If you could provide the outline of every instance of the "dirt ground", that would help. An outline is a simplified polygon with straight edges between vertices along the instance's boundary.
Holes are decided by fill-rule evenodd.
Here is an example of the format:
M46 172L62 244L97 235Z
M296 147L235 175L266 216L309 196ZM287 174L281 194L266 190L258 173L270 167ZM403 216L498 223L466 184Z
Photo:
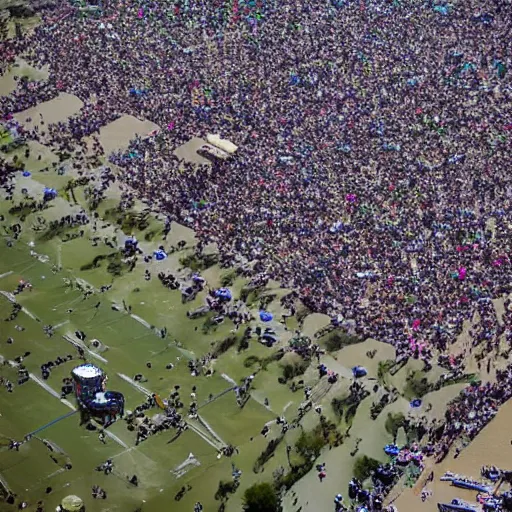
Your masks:
M505 470L510 470L512 466L512 435L509 430L512 422L512 400L502 406L497 415L455 460L453 453L439 465L433 466L434 481L425 488L433 491L432 497L423 502L421 501L419 488L405 490L394 503L400 512L414 511L419 512L437 512L437 503L448 503L454 498L460 498L470 502L474 502L477 494L473 491L458 489L451 486L449 482L443 482L438 479L447 471L480 480L480 470L483 465L493 465Z
M195 137L186 143L176 149L174 153L177 157L183 159L187 162L198 164L210 163L207 159L198 154L197 151L206 141L200 138Z
M0 95L8 95L16 89L16 82L15 77L27 77L31 81L47 80L49 75L48 66L41 69L35 69L22 59L16 59L15 65L11 66L7 72L0 76Z
M54 99L43 103L14 115L15 119L24 124L27 129L31 129L35 126L39 125L41 115L46 124L55 123L62 121L75 114L82 108L83 102L76 96L65 93L62 93Z
M100 129L99 138L106 154L108 154L128 147L130 141L137 136L145 136L155 130L159 129L158 125L146 120L142 121L130 115L125 115Z

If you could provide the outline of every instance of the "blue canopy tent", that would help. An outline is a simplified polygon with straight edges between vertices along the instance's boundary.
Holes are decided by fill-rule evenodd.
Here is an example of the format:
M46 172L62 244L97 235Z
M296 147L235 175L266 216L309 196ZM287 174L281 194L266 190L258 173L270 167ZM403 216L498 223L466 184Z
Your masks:
M147 90L145 89L140 89L132 87L132 88L129 89L129 92L130 96L142 96L147 94Z
M397 445L389 444L384 447L384 451L387 455L392 456L397 456L400 451L400 450Z
M137 247L138 243L137 239L134 237L127 237L127 238L124 243L124 246L126 250L129 250Z
M166 259L167 258L167 254L161 249L157 249L159 250L154 251L154 257L156 261L161 261Z
M300 78L298 75L294 75L292 74L289 81L289 85L299 85L300 83Z
M270 313L266 311L260 311L259 316L261 321L266 322L268 322L272 320L273 319L273 315Z
M352 368L352 371L354 378L359 378L363 377L367 375L367 371L364 367L360 366L356 366Z
M413 399L410 403L410 407L415 408L419 408L422 404L422 400L417 398L415 399Z
M220 288L215 291L215 297L226 301L230 301L232 299L232 295L231 291L227 288Z
M57 191L54 189L45 187L44 190L43 197L44 201L49 201L56 198L57 196Z
M26 170L22 173L23 177L30 177L31 175L32 174L28 171Z

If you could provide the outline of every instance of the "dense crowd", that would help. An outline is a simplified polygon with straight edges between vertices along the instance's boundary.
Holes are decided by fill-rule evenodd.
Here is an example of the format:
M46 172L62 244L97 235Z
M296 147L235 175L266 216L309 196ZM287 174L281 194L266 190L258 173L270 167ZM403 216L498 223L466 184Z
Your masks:
M51 13L33 35L7 43L10 54L23 54L33 65L51 64L50 81L33 85L23 81L9 98L0 98L3 113L19 111L64 91L77 95L85 104L69 121L47 126L36 135L67 150L124 113L156 122L162 130L155 136L134 140L127 152L110 157L122 170L122 179L153 207L165 210L169 218L193 227L203 242L216 242L224 256L242 256L259 262L268 275L300 290L302 301L311 309L356 322L356 333L393 343L402 355L429 355L432 349L443 349L461 332L463 323L482 302L510 292L511 209L512 183L510 168L512 116L509 30L512 19L512 6L505 2L424 2L375 0L300 2L296 0L245 2L160 2L127 0L119 3L105 2L99 18L61 10ZM191 138L217 132L240 146L233 160L192 167L174 155L176 148ZM500 333L496 330L481 335L492 345Z

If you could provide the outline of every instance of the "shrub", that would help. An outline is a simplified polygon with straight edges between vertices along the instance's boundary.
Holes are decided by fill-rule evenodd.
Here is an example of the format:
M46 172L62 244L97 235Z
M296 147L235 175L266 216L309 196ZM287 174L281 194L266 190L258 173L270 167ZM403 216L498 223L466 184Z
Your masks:
M388 374L391 369L395 364L395 361L390 359L391 360L380 361L378 365L378 371L377 376L379 381L383 380L386 374Z
M353 344L360 343L362 340L356 336L353 336L347 333L339 331L333 331L327 338L324 343L327 351L332 352L337 351L345 347Z
M240 299L242 302L246 302L252 290L246 287L243 287L240 292Z
M276 491L272 485L268 483L259 483L250 487L245 491L243 500L244 504L244 512L279 512L280 508L280 501Z
M233 481L220 481L218 488L214 496L216 500L224 500L229 496L227 495L235 492L237 488L237 484Z
M293 466L290 472L286 473L277 483L277 487L280 488L284 486L287 490L289 489L304 476L313 468L313 461L306 461L304 464Z
M335 413L340 419L344 419L347 424L351 422L357 411L357 409L361 401L368 396L369 392L365 391L362 395L355 395L351 394L345 397L341 398L332 398L331 405Z
M275 439L270 440L267 446L263 452L259 455L254 464L253 469L254 472L257 473L265 463L273 457L276 450L283 438L283 436Z
M179 259L181 265L194 271L204 270L218 263L218 255L216 254L200 255L194 254L190 254Z
M237 275L236 271L235 270L231 270L222 274L220 281L221 285L221 286L226 287L231 286L235 280Z
M420 372L411 372L406 379L407 383L407 387L405 393L408 398L420 398L432 390L432 385L429 383L427 378L423 376Z
M278 350L274 352L269 356L265 358L260 360L261 368L266 371L267 366L273 362L281 360L284 356L285 355L284 351L280 350Z
M350 405L346 408L345 415L345 423L350 424L354 417L355 417L359 403L354 403Z
M82 265L80 268L81 271L89 270L100 267L100 262L108 257L108 255L99 255L94 258L92 262Z
M252 356L248 356L244 361L244 367L249 368L260 361L258 357L254 355L250 355Z
M249 342L249 341L246 337L242 337L240 340L237 348L238 352L241 352L248 349L250 345Z
M312 312L309 308L303 305L302 305L297 309L296 316L297 320L299 324L301 324L309 314L313 313Z
M389 413L386 419L385 426L386 431L390 434L395 438L399 429L405 425L406 421L404 414L400 413L395 414Z
M316 429L308 432L302 432L300 436L295 445L297 451L304 459L309 460L316 458L320 455L322 449L325 444L325 440L320 430Z
M357 458L354 465L354 471L353 469L354 477L361 481L363 481L370 477L372 472L376 470L380 466L380 462L370 457L364 455Z
M120 276L122 273L122 265L121 263L116 261L111 261L113 262L110 262L107 268L107 272L114 276Z
M293 378L304 374L310 364L307 361L301 360L298 361L286 363L282 365L283 375L283 379L286 381L293 379Z
M150 242L151 241L159 235L161 233L157 230L152 230L148 232L144 235L145 242L146 241Z
M331 406L332 406L334 412L339 419L343 418L344 412L346 407L348 403L348 399L346 398L333 398L331 402Z
M216 357L228 351L231 347L235 345L238 341L236 336L230 336L216 343L215 347L213 350L213 356Z

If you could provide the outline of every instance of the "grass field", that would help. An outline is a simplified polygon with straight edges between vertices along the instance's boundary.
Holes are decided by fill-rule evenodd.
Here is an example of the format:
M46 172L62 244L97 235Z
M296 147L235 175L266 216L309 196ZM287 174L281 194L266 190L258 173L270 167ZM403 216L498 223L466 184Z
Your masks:
M91 360L101 366L109 376L109 389L123 392L129 410L144 401L145 395L120 377L144 373L146 389L167 396L174 385L179 384L185 400L195 384L200 405L233 385L227 379L241 380L252 371L240 363L250 355L265 357L270 349L255 343L240 356L234 349L217 359L213 377L192 378L187 367L188 359L207 353L217 342L229 336L232 325L226 323L204 335L202 330L204 319L188 320L185 313L203 303L204 293L191 303L182 304L179 293L164 288L156 279L145 282L143 266L116 278L110 291L84 300L83 293L69 283L78 278L94 287L113 283L105 264L92 270L79 271L97 256L111 254L113 250L103 244L93 247L87 237L65 242L64 232L49 239L36 231L38 215L49 221L80 209L60 196L44 212L36 214L21 210L14 214L8 209L22 200L21 189L36 197L46 185L62 191L71 177L38 172L42 167L33 150L32 160L25 162L25 168L34 173L32 178L19 177L13 203L3 202L4 228L22 219L23 235L9 249L5 244L9 234L4 229L0 263L0 291L12 293L21 279L31 282L33 288L15 297L24 309L15 320L2 323L1 356L10 361L30 351L23 362L30 373L41 379L41 363L72 353L74 359L55 368L45 383L59 395L63 380L78 363L74 347L62 337L80 328L89 339L98 338L106 348L100 355L105 361ZM71 416L43 430L29 442L22 445L19 452L7 450L5 446L9 439L17 439L70 412L70 408L35 381L31 380L10 392L0 389L0 433L3 443L0 473L12 491L33 505L43 497L47 506L55 507L66 494L74 493L84 498L88 510L134 510L144 503L144 510L161 510L170 506L178 510L190 510L198 499L211 508L220 505L213 498L220 480L231 480L231 460L217 458L218 448L190 429L172 443L174 432L164 432L135 447L135 434L127 429L122 421L108 428L125 447L108 437L106 446L99 442L97 434L80 427L77 415ZM300 403L300 395L292 396L287 387L268 385L281 374L275 363L255 382L254 391L257 397L240 410L232 392L201 408L200 415L222 440L239 447L241 455L234 461L247 477L245 487L259 478L252 471L252 463L268 442L257 436L263 425L282 412L282 404ZM153 273L179 268L180 253L172 255L165 262L148 264ZM172 472L192 452L200 464L178 479ZM176 225L166 243L169 247L184 237L193 240L192 234ZM115 469L113 477L93 470L109 457L114 457ZM95 484L104 488L109 496L106 501L92 500L89 489ZM63 451L57 463L50 458L51 453L39 439L46 439ZM0 296L0 314L3 320L9 316L13 304L4 296ZM173 497L184 484L193 487L178 504ZM114 226L106 226L94 234L101 238L114 235ZM3 365L2 376L16 382L16 370ZM123 303L131 306L131 314L112 310L111 305ZM208 270L210 283L218 282L222 272L218 268ZM169 329L165 340L146 325ZM136 489L125 479L133 474L139 475L139 485ZM50 324L56 328L51 339L44 334L42 327ZM266 396L270 396L275 411L271 411L261 404ZM154 219L146 231L161 231L162 225ZM113 199L98 208L101 214L117 203ZM245 282L239 279L230 287L237 294ZM83 191L78 188L74 196L86 206ZM148 251L162 242L146 243L144 249ZM62 469L66 461L72 461L72 470ZM175 365L171 371L164 368L170 361ZM45 489L50 486L54 491L46 497ZM15 340L11 345L4 342L9 336ZM145 233L137 233L142 240Z

